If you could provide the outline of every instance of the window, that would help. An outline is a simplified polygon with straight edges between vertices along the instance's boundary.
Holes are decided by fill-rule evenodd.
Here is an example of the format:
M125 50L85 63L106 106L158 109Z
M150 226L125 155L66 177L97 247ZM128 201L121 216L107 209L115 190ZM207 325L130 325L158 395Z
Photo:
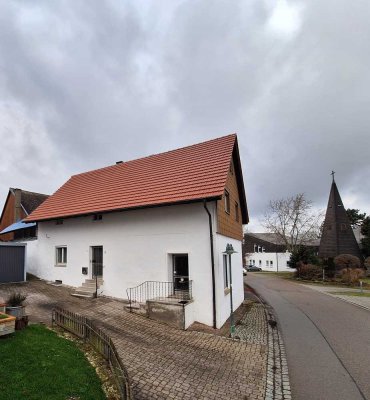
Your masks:
M223 254L223 265L224 283L224 288L228 288L229 287L229 283L228 268L227 254Z
M273 266L273 261L270 261L270 266Z
M258 247L255 243L254 245L254 252L256 253L258 251Z
M56 265L66 265L67 263L67 247L56 247Z
M225 209L226 213L230 214L230 196L228 191L226 189L225 192Z
M266 265L268 268L269 264L269 261L267 259L266 261Z
M56 225L62 225L63 223L63 219L60 219L56 220Z
M259 261L259 265L261 268L262 264L262 261L260 259Z
M238 223L239 221L239 206L237 202L235 202L235 218Z
M94 214L93 217L93 221L98 221L102 220L102 214Z

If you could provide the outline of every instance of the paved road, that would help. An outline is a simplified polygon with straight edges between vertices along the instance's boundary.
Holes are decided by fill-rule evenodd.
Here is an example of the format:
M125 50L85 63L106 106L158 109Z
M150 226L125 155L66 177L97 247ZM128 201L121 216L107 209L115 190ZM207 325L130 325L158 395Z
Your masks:
M247 283L258 292L261 297L275 309L283 335L286 348L292 391L292 397L296 400L345 400L370 399L370 312L353 305L313 290L306 286L271 275L253 273L248 273Z

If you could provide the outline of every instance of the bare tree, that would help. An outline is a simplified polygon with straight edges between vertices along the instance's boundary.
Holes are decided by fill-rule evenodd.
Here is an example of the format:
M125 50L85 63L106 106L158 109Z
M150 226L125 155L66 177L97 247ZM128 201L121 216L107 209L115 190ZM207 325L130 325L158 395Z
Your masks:
M263 219L262 224L269 232L275 233L277 237L286 247L288 251L295 252L301 246L307 245L312 240L319 238L320 234L320 227L322 223L323 216L322 212L318 213L314 212L311 201L307 200L304 194L301 193L294 196L277 200L270 201L268 208Z

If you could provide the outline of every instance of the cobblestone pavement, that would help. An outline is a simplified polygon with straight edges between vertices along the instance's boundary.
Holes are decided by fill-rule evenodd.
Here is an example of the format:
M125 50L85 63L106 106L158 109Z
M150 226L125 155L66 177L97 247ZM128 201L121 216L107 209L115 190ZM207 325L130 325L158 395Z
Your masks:
M33 281L20 285L0 285L0 300L13 290L20 290L28 294L27 303L27 312L33 322L51 323L51 309L56 305L87 316L106 331L112 338L129 374L135 399L225 399L260 400L264 399L266 390L266 375L267 347L257 335L240 333L251 342L230 340L223 337L197 332L180 331L162 324L125 311L122 302L104 297L91 300L81 299L70 296L68 288L47 284L41 281ZM246 318L246 323L262 320L258 313Z
M370 297L363 297L351 296L343 294L335 294L341 292L345 293L346 292L360 292L360 289L354 288L344 288L336 286L328 286L308 285L304 286L328 295L356 305L366 309L370 310ZM367 293L370 293L368 289L363 291Z
M235 336L239 337L242 340L244 340L249 343L261 344L267 346L267 324L264 306L261 303L253 302L249 312L245 314L238 324L235 329Z

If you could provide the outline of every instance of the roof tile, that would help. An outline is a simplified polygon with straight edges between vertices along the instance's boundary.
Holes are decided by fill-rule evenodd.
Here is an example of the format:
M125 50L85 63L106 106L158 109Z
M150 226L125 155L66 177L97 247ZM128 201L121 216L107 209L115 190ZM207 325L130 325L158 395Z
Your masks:
M93 213L167 204L219 197L223 194L233 150L237 136L233 134L216 139L171 151L138 159L79 174L73 176L28 217L27 221L39 221Z

